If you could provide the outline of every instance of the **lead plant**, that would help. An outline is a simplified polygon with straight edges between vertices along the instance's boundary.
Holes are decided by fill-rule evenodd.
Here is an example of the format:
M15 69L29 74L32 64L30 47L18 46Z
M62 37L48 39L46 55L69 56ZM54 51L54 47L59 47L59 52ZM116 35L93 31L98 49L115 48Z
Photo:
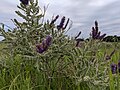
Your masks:
M102 34L102 36L100 31L99 30L98 23L99 22L95 21L95 25L96 26L92 27L92 34L91 32L92 39L97 39L102 40L106 35L107 34Z

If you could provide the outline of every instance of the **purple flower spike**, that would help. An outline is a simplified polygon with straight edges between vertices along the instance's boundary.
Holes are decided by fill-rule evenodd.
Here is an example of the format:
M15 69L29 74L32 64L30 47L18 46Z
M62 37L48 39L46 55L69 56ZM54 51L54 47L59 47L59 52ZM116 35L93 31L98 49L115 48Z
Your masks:
M39 53L42 53L47 50L50 45L51 45L52 37L51 36L47 36L45 40L43 40L41 44L37 45L36 46L37 49L35 50Z
M67 29L65 28L67 27L70 20L69 17L63 29Z
M57 29L59 30L63 28L65 20L65 16L63 16L59 25L57 25Z
M92 34L91 32L92 39L97 39L101 40L107 35L105 34L101 35L100 36L101 32L97 30L99 30L98 27L98 23L99 22L95 21L95 25L96 26L92 27Z
M95 21L95 27L98 27L98 23L99 22Z
M50 26L56 22L56 21L59 17L59 16L58 14L55 18L55 19L52 20L50 24Z
M99 37L100 41L102 39L107 35L105 34L104 34L100 36Z
M112 65L111 63L111 68L112 74L116 74L117 72L117 65L113 63Z
M43 53L44 51L44 49L42 45L36 45L36 51L39 53Z
M120 74L120 59L118 62L118 70Z
M22 4L27 5L28 5L29 1L30 0L20 0Z
M99 31L95 37L95 39L99 39L100 35L101 32Z
M92 38L95 39L96 34L97 34L95 29L94 28L93 26L92 28Z
M52 38L51 36L47 36L46 39L46 45L49 46L51 44Z

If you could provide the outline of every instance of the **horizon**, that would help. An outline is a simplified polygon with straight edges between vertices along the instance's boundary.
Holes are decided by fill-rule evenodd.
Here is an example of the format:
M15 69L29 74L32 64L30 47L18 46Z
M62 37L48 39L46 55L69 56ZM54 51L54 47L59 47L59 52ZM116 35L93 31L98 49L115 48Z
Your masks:
M120 1L118 0L96 0L98 1L92 0L83 0L79 1L69 0L60 0L62 1L49 0L43 1L45 0L38 0L39 4L43 11L43 7L48 5L49 4L46 14L46 16L45 18L50 20L51 19L53 15L60 15L60 17L65 16L66 18L70 18L73 22L73 25L69 32L67 34L71 36L73 36L78 35L76 34L80 31L83 33L79 36L82 38L85 38L89 36L91 29L92 26L94 26L94 21L97 20L99 24L100 30L102 33L106 33L108 35L115 35L120 36L120 30L119 32L120 24L120 15L119 17L120 12L119 7L120 9ZM1 6L0 11L0 23L3 23L11 27L12 29L14 26L14 25L11 20L12 19L16 18L19 21L21 21L21 18L18 18L18 16L16 16L15 11L18 10L17 5L21 4L19 0L13 1L7 0L3 0L5 1L1 1L0 6ZM2 40L1 36L0 39L1 40Z

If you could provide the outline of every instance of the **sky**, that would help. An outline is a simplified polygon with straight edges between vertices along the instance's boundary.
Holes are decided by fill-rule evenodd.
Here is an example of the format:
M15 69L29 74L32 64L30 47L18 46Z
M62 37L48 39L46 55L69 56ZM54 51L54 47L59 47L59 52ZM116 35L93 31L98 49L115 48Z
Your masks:
M77 35L77 34L80 30L82 33L80 37L83 38L89 37L92 25L93 27L94 25L94 21L97 20L99 24L100 31L103 33L105 33L108 35L116 35L120 36L120 29L119 31L120 25L120 0L37 0L39 1L39 5L43 10L43 7L48 5L48 8L46 14L46 19L51 19L53 15L60 15L60 17L61 19L63 15L64 16L67 18L71 18L69 19L72 20L73 24L72 27L67 34L73 36ZM11 27L15 27L14 26L11 20L11 19L18 18L15 13L15 10L18 10L17 5L21 4L19 0L1 0L0 5L0 23L3 23ZM0 36L0 40L2 39Z

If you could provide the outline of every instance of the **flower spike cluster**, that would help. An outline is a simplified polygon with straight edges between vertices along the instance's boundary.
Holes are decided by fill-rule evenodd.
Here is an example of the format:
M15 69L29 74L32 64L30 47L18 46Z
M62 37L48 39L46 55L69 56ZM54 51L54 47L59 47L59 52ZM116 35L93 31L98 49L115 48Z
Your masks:
M58 30L63 29L63 30L67 28L65 27L67 27L70 20L69 17L67 20L65 25L65 16L63 16L61 20L59 25L57 25L57 28ZM59 17L59 15L57 15L50 23L50 27L56 22Z
M50 45L51 45L52 37L51 36L47 36L45 40L43 40L41 44L36 45L36 49L38 53L42 53L47 50Z
M91 33L92 39L100 39L100 40L104 38L106 35L106 34L99 35L101 34L101 33L98 28L98 23L99 22L95 21L95 27L92 27L92 35Z
M112 63L111 66L111 70L112 74L116 74L118 71L120 74L120 61L119 59L118 64L116 64Z
M59 15L58 15L51 21L50 26L56 22L56 21L59 17Z
M77 35L76 37L75 35L76 45L74 46L79 47L80 41L83 41L79 38L78 38L81 34L81 30Z
M57 25L57 28L58 30L62 29L66 29L67 26L69 22L69 17L68 19L66 23L66 25L65 22L65 16L63 16L61 20L59 25ZM64 23L65 25L64 27Z
M28 4L30 0L20 0L21 3L25 5L29 5Z
M117 65L113 63L111 64L111 68L112 74L118 73L117 72Z

